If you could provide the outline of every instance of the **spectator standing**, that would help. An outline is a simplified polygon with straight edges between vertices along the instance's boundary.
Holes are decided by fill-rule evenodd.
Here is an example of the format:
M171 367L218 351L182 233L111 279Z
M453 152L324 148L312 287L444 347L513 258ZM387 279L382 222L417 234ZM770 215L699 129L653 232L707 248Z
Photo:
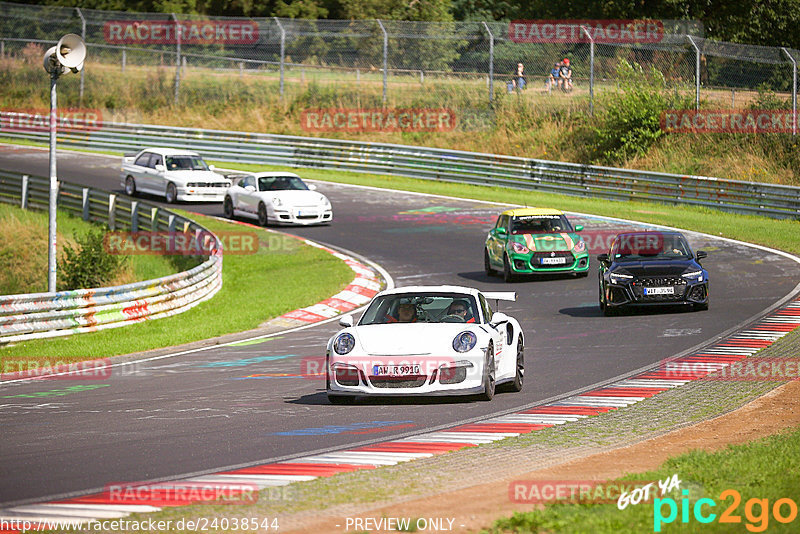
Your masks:
M524 73L524 67L523 63L519 62L512 76L512 87L517 89L519 91L524 90L527 83L526 81L526 77Z
M559 77L558 82L559 86L563 91L567 92L572 90L572 70L570 66L570 61L568 58L564 58L559 69Z

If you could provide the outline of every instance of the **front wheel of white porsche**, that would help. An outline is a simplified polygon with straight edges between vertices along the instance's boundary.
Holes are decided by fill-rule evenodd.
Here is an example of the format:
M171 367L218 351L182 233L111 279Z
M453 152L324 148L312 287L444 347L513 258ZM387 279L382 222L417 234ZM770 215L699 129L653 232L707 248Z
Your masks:
M522 335L520 335L517 342L516 367L514 380L508 384L508 390L514 392L518 392L522 390L524 382L524 348Z

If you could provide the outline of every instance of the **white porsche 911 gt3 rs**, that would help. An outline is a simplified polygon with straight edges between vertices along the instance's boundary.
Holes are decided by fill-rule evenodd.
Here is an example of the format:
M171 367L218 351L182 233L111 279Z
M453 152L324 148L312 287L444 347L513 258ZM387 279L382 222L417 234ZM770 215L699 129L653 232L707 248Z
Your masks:
M233 218L237 215L247 217L256 218L261 226L269 224L284 224L305 225L330 223L333 219L332 206L327 197L317 191L314 185L306 185L298 175L286 172L264 172L255 174L235 177L232 185L226 194L223 203L223 210L226 217Z
M489 300L517 300L514 292L481 292L477 289L455 286L419 286L392 289L376 294L356 326L351 315L343 317L339 324L346 328L328 340L326 355L326 387L329 400L333 403L349 402L359 395L476 395L485 400L492 400L496 386L503 385L512 391L521 391L524 375L524 337L518 321L502 313L492 311Z

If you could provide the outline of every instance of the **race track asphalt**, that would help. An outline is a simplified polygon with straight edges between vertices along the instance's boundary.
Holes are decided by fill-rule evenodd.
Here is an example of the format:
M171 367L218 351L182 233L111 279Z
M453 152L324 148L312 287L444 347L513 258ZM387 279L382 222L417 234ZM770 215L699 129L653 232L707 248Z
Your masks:
M519 296L517 302L500 305L502 311L519 319L526 337L526 385L520 394L498 394L491 403L459 400L369 401L350 406L331 406L326 399L323 380L303 377L302 359L323 356L326 340L338 329L335 322L249 344L225 347L129 366L100 381L36 381L0 385L0 428L4 429L0 454L0 504L36 500L69 493L89 492L111 483L152 480L292 457L420 431L511 410L583 388L657 362L707 341L761 312L792 291L800 279L800 265L783 256L689 232L692 247L710 251L704 265L711 273L711 308L699 313L665 309L604 318L597 307L596 254L601 253L608 235L639 226L584 216L571 216L574 224L583 224L593 257L590 277L553 276L510 284L483 274L482 241L502 207L491 204L361 188L320 182L318 188L332 200L336 220L329 226L280 230L359 253L386 268L398 286L437 284L467 285L486 290L515 290ZM59 178L121 193L118 159L62 151L59 155ZM47 151L0 146L0 169L46 176ZM181 209L222 216L221 204L181 204ZM81 390L65 390L74 385L100 386ZM252 283L270 283L268 274Z

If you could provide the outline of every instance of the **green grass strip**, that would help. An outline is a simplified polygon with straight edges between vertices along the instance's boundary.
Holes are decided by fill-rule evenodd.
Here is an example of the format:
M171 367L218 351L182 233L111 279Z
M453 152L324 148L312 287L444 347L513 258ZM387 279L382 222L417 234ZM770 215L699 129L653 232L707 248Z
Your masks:
M223 263L223 287L215 296L191 309L175 316L125 326L122 330L115 329L46 340L31 340L0 349L0 359L8 360L26 357L33 360L57 357L59 361L65 362L99 358L176 345L256 328L263 322L298 308L316 303L340 291L353 279L354 273L347 265L327 252L305 245L301 241L262 229L251 228L194 214L180 212L214 232L257 232L259 246L256 254L225 255Z
M624 477L619 481L663 481L677 474L682 488L662 496L658 491L655 496L663 501L629 505L620 511L615 503L556 503L531 512L515 513L512 517L498 520L487 532L493 534L510 532L519 533L554 532L568 533L673 532L797 532L800 522L796 514L794 520L785 524L776 520L773 509L777 500L789 498L799 506L798 489L800 485L800 428L745 444L733 446L716 453L695 450L668 460L657 470ZM707 524L700 522L695 515L695 505L700 498L713 500L715 506L704 500L699 510L705 518L715 513L715 518ZM720 523L720 517L727 508L741 523ZM654 521L656 517L667 519L670 515L670 498L674 503L676 515L672 522ZM741 500L735 508L734 495L720 497L725 490L736 490ZM779 512L785 519L791 515L790 504L783 503ZM689 512L684 523L684 507Z

